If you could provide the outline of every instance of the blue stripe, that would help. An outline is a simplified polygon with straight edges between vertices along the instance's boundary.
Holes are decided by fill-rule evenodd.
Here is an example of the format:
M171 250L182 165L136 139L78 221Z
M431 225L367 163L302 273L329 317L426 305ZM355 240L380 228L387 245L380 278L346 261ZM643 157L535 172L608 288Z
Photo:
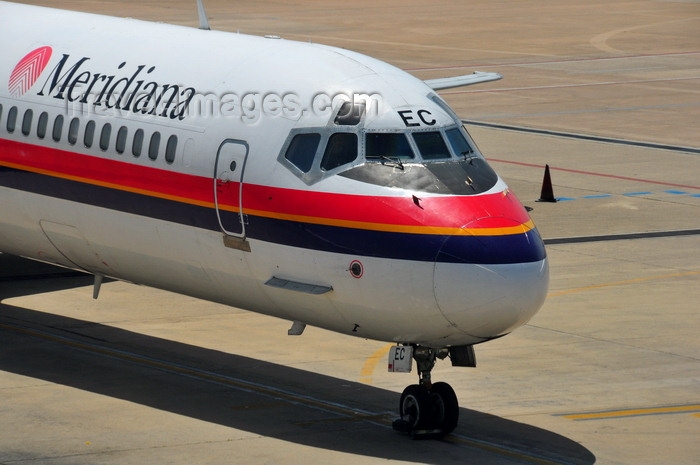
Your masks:
M488 236L411 234L358 229L249 216L247 218L246 231L249 237L275 243L296 247L346 254L418 261L434 261L454 263L501 264L533 262L543 260L546 255L543 243L536 228L523 234Z
M169 200L100 186L60 178L17 169L0 166L0 186L11 188L75 202L182 224L209 230L220 230L217 218L214 209Z

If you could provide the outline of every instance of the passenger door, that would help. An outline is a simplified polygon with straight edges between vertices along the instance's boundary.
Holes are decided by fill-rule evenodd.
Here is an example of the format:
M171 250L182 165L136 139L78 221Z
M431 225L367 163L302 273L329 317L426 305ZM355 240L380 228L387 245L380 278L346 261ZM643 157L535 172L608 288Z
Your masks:
M221 144L217 152L214 182L214 193L217 215L221 229L226 235L245 238L245 219L243 211L243 180L246 162L250 147L246 141L235 139L226 139Z

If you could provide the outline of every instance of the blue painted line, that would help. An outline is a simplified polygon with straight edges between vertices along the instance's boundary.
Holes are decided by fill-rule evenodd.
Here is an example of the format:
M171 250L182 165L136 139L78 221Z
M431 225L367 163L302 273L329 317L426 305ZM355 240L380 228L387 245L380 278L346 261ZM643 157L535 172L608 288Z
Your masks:
M615 195L632 196L650 195L661 194L657 193L645 191L646 192L636 192L617 194L604 194L583 196L576 198L560 197L556 197L557 201L570 201L582 199L590 199L609 198L617 196ZM684 191L668 190L662 192L664 193L676 195L686 195L692 197L700 198L700 194L690 194Z

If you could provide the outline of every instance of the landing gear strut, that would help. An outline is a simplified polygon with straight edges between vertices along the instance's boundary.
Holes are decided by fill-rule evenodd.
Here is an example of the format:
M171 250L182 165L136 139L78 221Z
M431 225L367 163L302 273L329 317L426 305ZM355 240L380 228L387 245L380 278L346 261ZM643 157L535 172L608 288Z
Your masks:
M432 383L430 373L435 364L436 359L444 359L449 353L449 349L434 349L426 347L414 346L413 353L413 358L416 362L419 373L419 384L410 385L402 393L399 406L400 418L393 422L393 428L398 431L407 432L413 439L432 438L440 438L450 433L457 425L459 410L457 398L453 389L446 383L442 382Z

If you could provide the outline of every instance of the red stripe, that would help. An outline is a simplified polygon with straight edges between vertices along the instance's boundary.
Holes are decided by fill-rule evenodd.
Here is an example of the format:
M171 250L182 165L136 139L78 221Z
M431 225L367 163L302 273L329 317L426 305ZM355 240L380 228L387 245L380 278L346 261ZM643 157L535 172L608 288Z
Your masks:
M346 221L407 226L419 226L460 228L476 219L490 218L477 224L479 228L513 227L513 220L524 224L530 220L529 216L512 192L473 196L451 196L423 197L416 203L411 195L391 197L314 192L250 184L245 184L243 190L244 210L267 212L272 216L290 215ZM61 177L78 178L84 182L91 182L130 191L136 191L162 197L176 197L181 201L213 204L213 179L87 155L0 139L0 163L15 165ZM239 206L225 199L219 199L222 203L235 207Z
M256 185L244 185L244 208L287 214L335 219L339 220L408 226L422 226L460 228L475 219L490 218L487 222L479 222L478 228L495 228L512 226L512 219L523 224L530 220L529 216L511 192L507 197L503 193L475 196L424 197L419 201L420 207L414 203L412 196L392 197L383 197L311 192L276 188ZM497 212L499 217L491 216Z
M83 178L88 181L117 184L127 190L146 190L166 195L183 197L195 201L213 203L213 180L208 178L179 173L172 171L149 167L61 150L0 139L0 147L2 151L0 160L34 169L52 172L62 176Z

